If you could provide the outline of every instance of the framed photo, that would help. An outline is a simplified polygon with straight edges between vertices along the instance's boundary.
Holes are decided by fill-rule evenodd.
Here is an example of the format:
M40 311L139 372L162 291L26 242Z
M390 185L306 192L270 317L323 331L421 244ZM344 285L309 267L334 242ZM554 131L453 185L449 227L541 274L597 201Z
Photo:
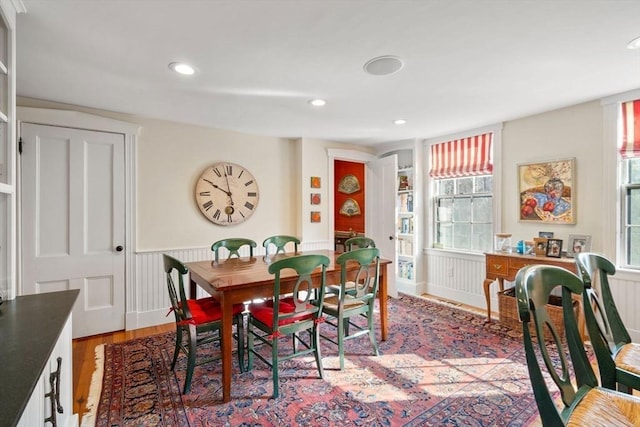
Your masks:
M573 257L578 253L583 252L587 252L591 250L591 236L587 235L569 235L569 240L567 250L567 256Z
M546 256L551 257L560 258L562 253L562 247L563 241L559 239L548 239L547 244Z
M554 237L554 233L552 232L546 232L542 231L538 233L539 237L543 238L550 239Z
M576 220L575 191L575 158L570 159L518 165L519 217L520 222L539 222L553 224L575 224Z
M321 203L321 194L319 193L311 193L311 198L310 196L311 204L314 205L320 205Z
M310 215L310 219L311 223L317 223L321 222L321 212L319 211L311 211Z
M311 189L312 188L321 188L321 178L319 177L311 177L310 182Z
M547 241L548 239L543 237L533 238L534 242L534 246L533 250L536 255L545 256L546 256L547 248Z

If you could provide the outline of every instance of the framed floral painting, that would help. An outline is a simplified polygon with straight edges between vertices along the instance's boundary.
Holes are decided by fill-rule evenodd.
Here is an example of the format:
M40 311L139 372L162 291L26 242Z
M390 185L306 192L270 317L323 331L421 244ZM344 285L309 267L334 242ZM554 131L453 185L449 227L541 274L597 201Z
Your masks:
M537 163L518 164L519 217L521 222L540 222L554 224L575 224L576 220L575 191L575 158Z

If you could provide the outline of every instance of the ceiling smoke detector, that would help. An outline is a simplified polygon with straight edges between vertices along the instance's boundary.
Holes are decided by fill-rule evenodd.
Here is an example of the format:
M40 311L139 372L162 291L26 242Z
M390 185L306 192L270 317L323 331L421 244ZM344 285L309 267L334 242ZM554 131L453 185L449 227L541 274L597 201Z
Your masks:
M365 63L364 67L363 67L366 72L370 74L379 76L392 74L398 71L402 68L404 64L402 60L398 57L389 55L374 58Z

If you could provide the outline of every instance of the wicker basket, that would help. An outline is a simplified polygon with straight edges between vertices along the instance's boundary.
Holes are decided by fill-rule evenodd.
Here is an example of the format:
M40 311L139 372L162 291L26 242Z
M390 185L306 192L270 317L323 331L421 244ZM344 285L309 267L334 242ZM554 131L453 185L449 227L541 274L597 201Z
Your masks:
M513 329L521 331L522 327L519 318L515 296L515 289L511 288L506 290L498 292L499 312L499 319L501 323ZM551 295L547 307L547 311L552 321L555 325L561 340L565 339L565 333L561 297L553 295ZM579 303L573 299L574 315L578 318ZM552 336L549 330L545 329L545 340L553 340ZM531 323L529 324L532 335L535 335L535 326Z

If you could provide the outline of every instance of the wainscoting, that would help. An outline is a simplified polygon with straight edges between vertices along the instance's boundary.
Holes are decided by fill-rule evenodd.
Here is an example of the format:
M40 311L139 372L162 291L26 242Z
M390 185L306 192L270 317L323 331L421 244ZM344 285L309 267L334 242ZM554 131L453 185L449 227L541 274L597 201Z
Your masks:
M166 279L164 275L162 254L167 254L185 262L189 262L213 259L213 254L209 246L202 248L188 248L184 249L140 252L136 253L134 283L129 287L130 291L126 297L127 308L126 313L126 329L130 330L167 323L174 322L173 317L168 317L170 303L166 286ZM300 244L299 250L309 250L332 249L334 242L322 241ZM255 256L264 256L264 248L259 246L253 250ZM239 251L241 256L249 256L248 248L244 248ZM204 297L204 291L199 291Z
M485 276L485 255L460 254L441 250L425 250L426 284L422 291L431 295L457 301L486 311L486 305L482 286ZM640 341L640 311L638 307L640 303L640 272L618 271L610 283L618 309L632 338L636 342ZM491 286L492 305L492 312L498 312L498 303L497 296L498 286L497 282ZM513 283L506 282L505 287L513 286Z

